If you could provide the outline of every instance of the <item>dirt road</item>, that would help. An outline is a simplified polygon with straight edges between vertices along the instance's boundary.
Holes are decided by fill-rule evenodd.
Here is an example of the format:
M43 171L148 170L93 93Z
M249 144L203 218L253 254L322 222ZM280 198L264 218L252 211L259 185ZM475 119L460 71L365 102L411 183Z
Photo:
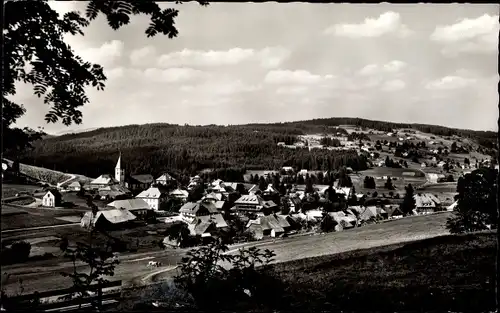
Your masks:
M309 236L280 239L275 242L256 242L230 247L230 253L235 253L237 248L255 246L264 249L271 249L277 254L275 262L280 262L373 247L433 237L447 234L445 227L446 220L450 213L446 212L438 214L411 217L379 224L375 224L340 232ZM131 254L122 257L111 280L123 280L125 285L145 283L159 281L175 275L175 271L165 272L160 271L173 268L180 260L187 250L177 249L149 253ZM11 273L11 279L2 285L10 295L19 289L18 279L22 279L25 294L40 290L57 289L70 287L70 279L61 276L60 271L72 271L71 263L66 262L50 265L45 264L39 267L27 264L23 266L3 266L3 273ZM145 266L152 260L162 262L161 268L149 269ZM86 266L80 266L81 270L85 270Z

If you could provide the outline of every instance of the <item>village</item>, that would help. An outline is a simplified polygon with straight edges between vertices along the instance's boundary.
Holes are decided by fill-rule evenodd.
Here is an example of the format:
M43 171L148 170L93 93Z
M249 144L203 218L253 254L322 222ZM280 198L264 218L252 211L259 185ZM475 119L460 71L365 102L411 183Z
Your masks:
M453 197L456 192L456 181L463 175L471 172L474 168L496 166L490 159L468 156L473 146L469 144L457 144L461 138L437 138L410 130L396 130L386 133L345 126L336 136L318 135L303 136L292 146L296 149L324 149L333 148L350 149L367 156L369 169L360 174L345 166L335 171L316 171L288 166L272 170L248 170L244 182L229 182L218 179L207 181L202 174L191 177L188 184L183 184L167 172L155 178L150 174L131 175L125 171L125 161L120 153L115 167L114 175L104 174L93 180L82 180L76 176L52 186L47 186L36 194L19 194L15 196L34 196L35 202L27 205L31 207L62 208L67 207L68 203L75 202L92 210L73 217L72 222L79 222L83 228L91 226L109 230L130 229L137 225L164 223L169 224L179 223L185 226L196 243L202 244L220 236L230 236L233 242L260 240L303 233L340 231L413 215L429 214L453 209L456 203ZM409 211L402 207L408 192L415 204ZM167 236L163 241L165 246L181 246L180 237L173 241ZM291 147L278 142L285 150ZM412 191L406 190L410 184Z

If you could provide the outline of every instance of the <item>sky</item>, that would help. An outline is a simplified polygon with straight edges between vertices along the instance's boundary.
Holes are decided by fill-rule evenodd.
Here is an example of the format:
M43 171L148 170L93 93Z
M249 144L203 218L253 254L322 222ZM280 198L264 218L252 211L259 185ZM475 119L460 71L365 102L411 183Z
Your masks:
M62 123L48 124L43 119L49 108L33 94L32 86L18 84L18 94L11 99L23 103L28 112L17 121L17 126L44 127L45 131L53 134L71 131L132 124L165 123L199 125L279 122L334 117L352 117L408 123L422 123L477 130L498 130L498 70L499 6L482 4L390 4L236 3L213 3L206 7L190 2L177 5L162 3L162 7L174 7L180 10L176 23L179 33L178 38L170 39L162 35L147 39L145 32L149 21L146 16L134 16L130 24L117 31L112 30L103 16L98 17L85 31L85 36L69 36L64 38L83 59L102 65L108 78L104 92L88 87L89 103L82 108L83 124L66 127ZM84 12L86 2L50 2L51 6L60 13L76 10Z

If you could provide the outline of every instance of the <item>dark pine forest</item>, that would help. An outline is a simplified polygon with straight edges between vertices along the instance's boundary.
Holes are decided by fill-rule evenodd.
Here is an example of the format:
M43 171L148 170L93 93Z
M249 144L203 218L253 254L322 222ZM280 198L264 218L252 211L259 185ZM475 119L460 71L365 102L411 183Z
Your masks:
M312 133L335 134L341 125L354 125L359 127L387 131L397 128L411 128L438 135L448 136L455 135L477 139L485 148L496 147L497 134L493 132L482 132L466 130L457 130L439 126L390 123L353 118L333 118L285 123L237 125L229 126L184 126L165 124L132 125L99 129L88 132L51 137L35 142L33 149L18 157L21 162L65 172L81 174L91 177L96 177L105 173L113 173L119 151L121 151L123 164L128 173L148 173L156 175L168 170L174 174L192 174L206 168L224 169L241 172L247 169L278 169L285 165L312 170L335 170L347 165L355 170L365 170L368 162L364 156L358 156L355 151L340 151L297 149L290 149L277 146L278 141L292 144L297 140L297 136Z

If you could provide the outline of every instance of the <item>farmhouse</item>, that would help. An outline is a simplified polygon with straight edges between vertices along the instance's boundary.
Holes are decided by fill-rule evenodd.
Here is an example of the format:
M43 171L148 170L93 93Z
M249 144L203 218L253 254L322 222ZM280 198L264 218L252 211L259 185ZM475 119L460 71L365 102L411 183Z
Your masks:
M111 185L98 189L98 193L102 200L103 199L116 199L117 197L124 196L126 197L131 196L131 192L126 187L119 185Z
M135 175L126 175L125 178L125 186L131 190L133 191L137 191L146 189L151 186L151 185L154 181L154 179L152 175L148 174L139 174Z
M81 227L86 228L92 226L98 228L106 228L119 226L123 226L128 223L136 219L136 216L131 213L125 209L111 209L107 210L98 211L96 215L89 211L85 213L81 220Z
M338 212L329 212L328 215L330 215L337 223L336 227L335 228L336 231L340 231L344 229L347 229L355 227L357 223L357 217L352 214L345 214L344 212L340 211Z
M167 197L165 193L161 191L158 187L150 187L150 188L144 191L143 191L136 196L136 199L143 199L149 206L152 210L156 211L160 209L161 205L167 201Z
M194 236L199 235L203 237L211 237L215 231L226 229L228 228L228 225L221 214L215 214L213 215L207 215L195 217L189 221L185 220L183 221L187 223L190 234Z
M249 220L246 226L247 230L252 233L255 239L261 239L265 236L278 237L284 234L286 230L290 227L290 225L287 220L286 217L274 214L271 215L261 216L254 220Z
M145 217L151 210L147 202L142 199L127 199L125 200L116 200L108 204L107 206L112 207L119 209L125 209L132 213L137 217Z
M156 183L162 185L168 185L176 181L177 180L170 175L171 174L165 173L163 174L155 180Z
M441 203L439 199L433 195L428 193L424 194L418 194L414 196L414 198L416 202L416 209L417 213L423 214L427 214L435 212L439 207Z
M169 193L169 194L171 197L184 201L188 198L189 192L186 190L178 189L176 189Z
M106 187L112 185L118 184L118 181L110 175L108 174L104 174L102 175L90 182L90 188L93 189L97 189Z
M205 216L209 216L219 214L219 210L215 206L213 203L205 201L199 201L197 202L190 202L185 204L180 208L179 212L183 220L190 221L197 217Z
M271 213L279 207L272 201L266 201L262 199L259 195L252 194L248 195L241 196L234 204L236 205L230 210L240 213L257 213L262 214Z
M75 181L70 184L69 184L67 188L69 189L67 190L73 191L77 191L77 192L81 190L82 185L79 181Z
M46 192L42 199L42 206L47 207L56 207L61 206L62 202L62 197L58 190L52 189Z

